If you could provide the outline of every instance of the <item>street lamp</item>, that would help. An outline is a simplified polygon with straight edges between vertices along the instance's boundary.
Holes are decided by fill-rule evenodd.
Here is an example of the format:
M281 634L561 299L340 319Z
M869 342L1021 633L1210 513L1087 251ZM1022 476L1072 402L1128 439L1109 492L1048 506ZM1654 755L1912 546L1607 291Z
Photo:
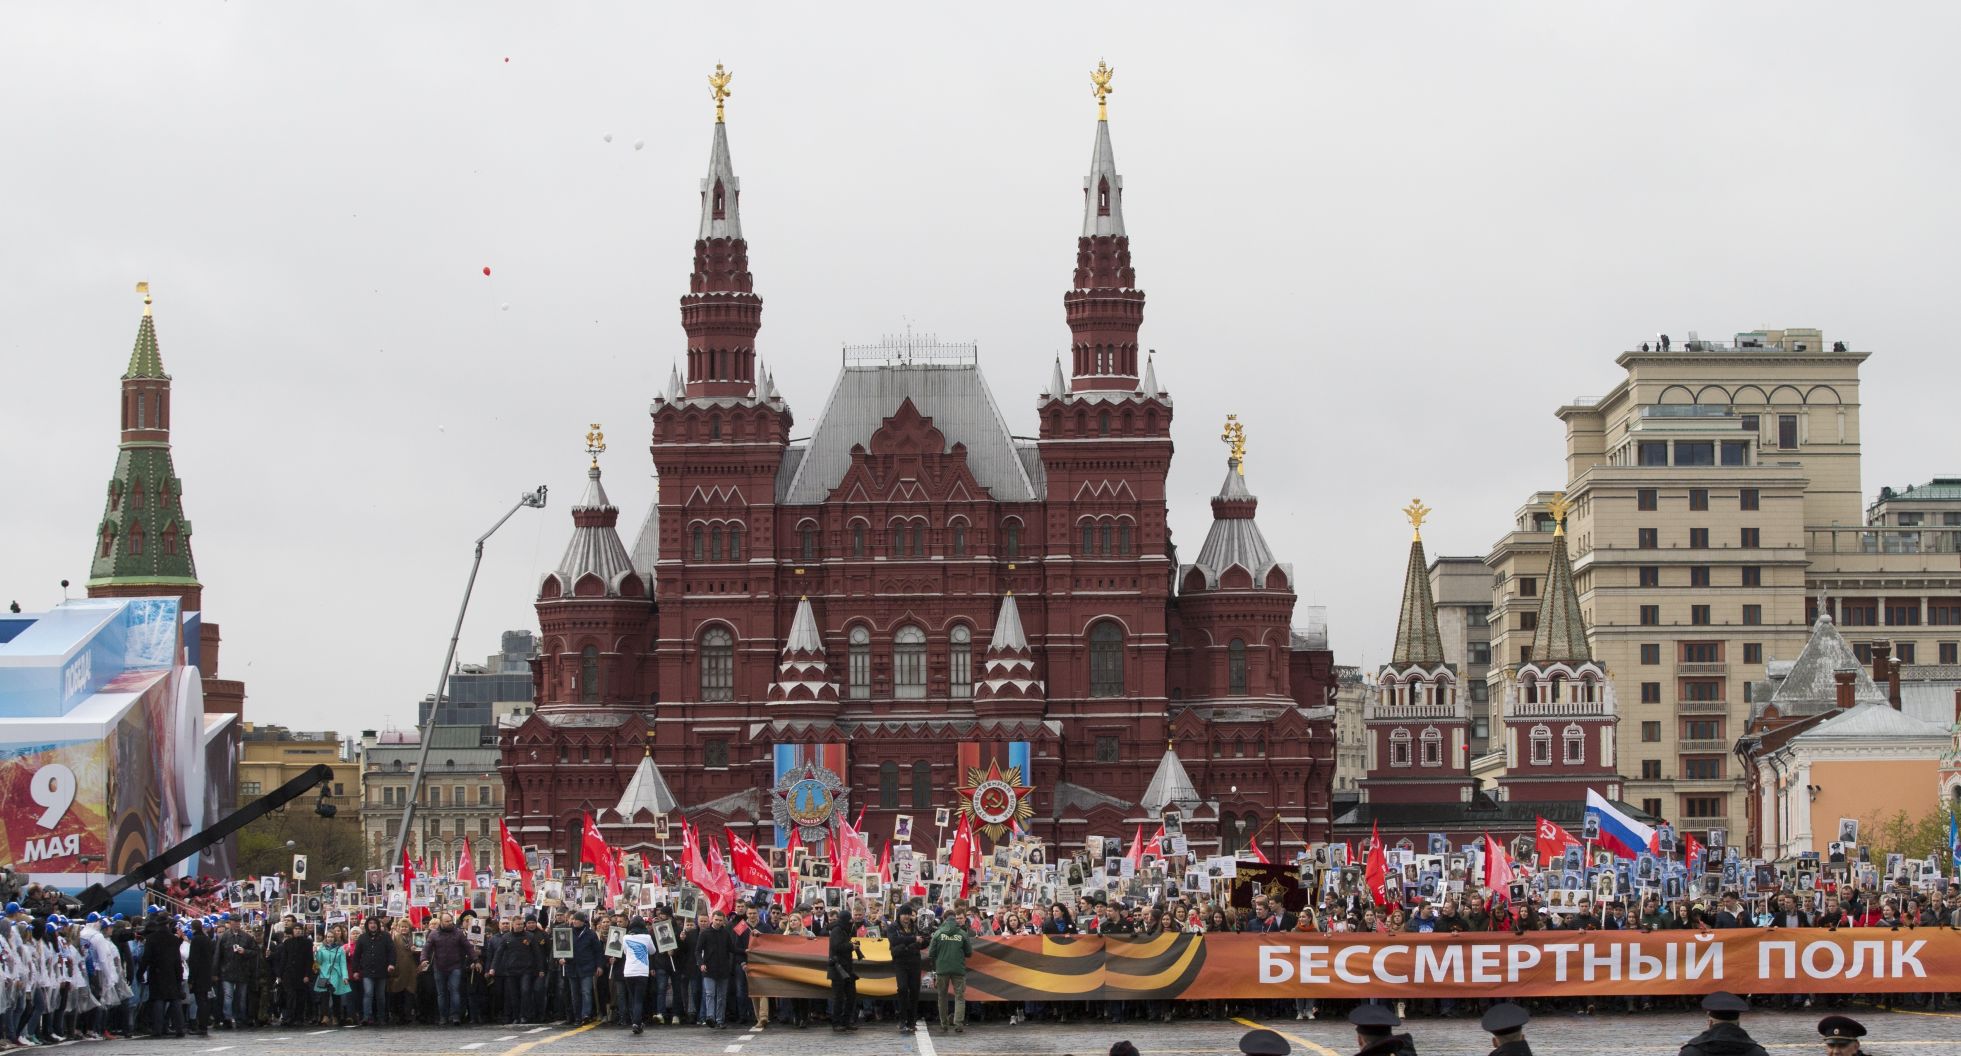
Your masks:
M521 508L544 508L547 500L547 486L542 484L533 491L522 494L517 502L484 533L476 539L473 562L451 639L448 645L432 704L429 725L418 724L421 743L403 811L401 826L393 850L392 861L398 863L402 860L421 786L431 744L429 730L446 689L447 679L457 646L476 577L482 561L486 541Z

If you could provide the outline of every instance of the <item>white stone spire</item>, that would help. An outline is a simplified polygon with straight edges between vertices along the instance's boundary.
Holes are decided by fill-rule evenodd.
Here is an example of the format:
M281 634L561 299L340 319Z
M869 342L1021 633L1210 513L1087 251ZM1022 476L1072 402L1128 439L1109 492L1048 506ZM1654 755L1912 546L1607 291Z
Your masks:
M1063 373L1058 355L1055 361L1047 395L1054 398L1060 398L1069 395L1070 389Z
M1188 810L1200 804L1200 798L1174 747L1168 745L1140 803L1147 814L1157 815L1174 808Z
M1163 394L1155 374L1154 353L1148 353L1146 370L1138 391L1146 397L1155 397Z
M701 181L702 208L698 239L739 239L743 237L739 217L739 178L734 175L726 134L726 125L718 121L715 125L707 175Z
M625 789L615 811L620 820L629 824L642 820L641 815L671 815L679 812L680 805L652 758L650 745Z
M1036 678L1033 657L1013 594L1009 593L1003 597L984 658L982 676L975 688L975 701L1042 700L1045 694L1045 684Z
M1116 169L1107 120L1098 119L1090 169L1084 183L1086 201L1082 236L1125 236L1125 231L1121 208L1122 180Z
M819 701L833 703L837 701L836 687L831 683L821 633L808 597L800 599L782 654L777 677L768 690L768 701L773 704Z

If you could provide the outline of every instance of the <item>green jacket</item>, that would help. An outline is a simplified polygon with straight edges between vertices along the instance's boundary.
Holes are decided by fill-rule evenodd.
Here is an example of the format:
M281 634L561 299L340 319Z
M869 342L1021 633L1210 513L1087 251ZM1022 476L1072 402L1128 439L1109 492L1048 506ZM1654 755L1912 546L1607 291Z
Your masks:
M931 962L935 972L940 975L964 975L966 971L966 960L972 950L971 941L966 931L957 921L950 919L941 924L934 934L928 946L927 957Z

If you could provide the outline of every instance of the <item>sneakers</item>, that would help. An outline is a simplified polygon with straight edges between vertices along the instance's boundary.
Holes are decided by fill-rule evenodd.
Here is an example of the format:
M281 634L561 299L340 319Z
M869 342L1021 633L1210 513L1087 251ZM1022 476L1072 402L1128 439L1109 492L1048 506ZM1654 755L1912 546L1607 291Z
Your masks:
M964 1034L964 1027L960 1025L953 1026L953 1033L958 1034Z
M635 1024L632 1029L632 1034L636 1035L640 1035L643 1033L643 1029L641 1025Z

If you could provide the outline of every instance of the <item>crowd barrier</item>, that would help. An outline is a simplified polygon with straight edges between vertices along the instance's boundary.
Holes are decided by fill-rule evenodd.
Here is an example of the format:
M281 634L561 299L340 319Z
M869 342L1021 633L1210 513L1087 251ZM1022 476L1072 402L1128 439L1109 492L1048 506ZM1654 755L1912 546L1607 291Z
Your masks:
M975 937L967 965L967 1000L1050 1001L1402 998L1699 994L1720 990L1750 994L1910 993L1961 989L1961 932L1902 929L1530 932L1521 936L1487 933L1327 936L1310 933L1169 933L1149 939L1090 936ZM828 998L828 940L756 934L748 957L751 992L759 996ZM891 997L897 988L886 942L862 939L858 993L865 997Z

